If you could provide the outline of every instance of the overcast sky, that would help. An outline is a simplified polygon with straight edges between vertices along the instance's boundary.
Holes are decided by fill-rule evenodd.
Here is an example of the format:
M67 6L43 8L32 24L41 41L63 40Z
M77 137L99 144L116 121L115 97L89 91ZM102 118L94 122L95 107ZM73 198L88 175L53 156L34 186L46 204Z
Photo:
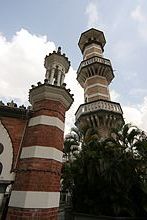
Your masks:
M44 80L45 70L43 65L45 55L52 51L60 45L63 52L65 52L71 62L71 67L66 79L67 85L75 95L75 101L71 110L67 113L66 128L66 134L74 122L74 114L79 105L83 103L83 92L76 80L76 71L79 65L82 60L82 56L77 44L81 33L89 28L94 27L104 31L107 42L105 48L104 57L110 59L113 66L115 77L110 88L112 100L121 103L123 109L126 122L130 122L147 131L147 75L146 71L147 51L147 0L135 0L131 1L125 0L72 0L28 0L24 1L16 0L11 1L7 0L4 1L0 0L0 100L6 103L12 99L19 104L23 104L28 105L28 92L31 85Z

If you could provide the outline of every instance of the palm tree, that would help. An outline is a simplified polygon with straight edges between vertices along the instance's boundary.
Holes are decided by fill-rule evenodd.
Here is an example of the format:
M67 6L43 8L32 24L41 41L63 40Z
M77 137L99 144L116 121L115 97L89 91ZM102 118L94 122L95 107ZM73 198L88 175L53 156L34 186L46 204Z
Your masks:
M119 184L124 190L123 192L125 196L125 200L128 207L127 211L130 211L130 215L138 215L139 217L145 213L147 214L147 159L147 138L145 134L139 129L137 127L130 124L126 124L116 130L117 129L113 130L110 138L105 141L108 146L114 146L117 150L121 152L118 157L115 165L120 169L116 169L118 175L120 179L120 181L116 179Z
M112 141L116 144L118 145L119 144L122 148L130 150L133 150L134 144L138 139L139 141L140 136L142 133L142 131L135 126L133 126L130 124L126 124L121 127L113 129L111 133L111 137L106 140L108 140Z
M127 216L147 216L147 183L146 178L147 170L146 172L147 140L146 136L137 127L127 124L117 130L113 130L111 137L105 140L100 140L97 133L90 128L89 130L82 140L81 150L74 160L70 164L68 167L68 186L70 189L72 195L73 207L75 211L76 211L100 215ZM65 177L66 173L64 173Z
M64 143L64 148L63 150L64 154L64 158L66 158L66 161L71 161L73 158L75 154L79 152L79 148L81 139L81 135L79 131L76 127L75 127L71 128L71 129L70 133L65 136Z
M63 153L64 151L64 156L68 161L73 159L72 158L78 153L79 153L80 149L85 145L89 143L94 141L95 140L99 140L100 138L100 137L98 133L98 129L91 127L87 128L86 126L81 133L77 127L72 127L70 133L65 136L64 143L64 148Z

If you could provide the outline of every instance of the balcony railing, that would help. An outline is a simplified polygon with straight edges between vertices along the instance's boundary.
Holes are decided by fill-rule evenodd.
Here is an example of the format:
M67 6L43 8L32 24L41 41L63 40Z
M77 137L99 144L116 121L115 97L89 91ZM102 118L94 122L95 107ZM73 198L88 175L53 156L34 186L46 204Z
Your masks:
M104 110L112 112L117 113L123 114L120 104L118 103L113 102L109 101L102 100L98 100L90 103L87 103L80 105L75 115L76 115L76 122L80 116L87 113L93 112L99 110Z
M79 67L78 72L80 72L81 68L90 64L92 64L96 62L108 65L108 66L112 67L111 64L110 60L103 58L95 56L96 57L93 57L84 61L82 61Z

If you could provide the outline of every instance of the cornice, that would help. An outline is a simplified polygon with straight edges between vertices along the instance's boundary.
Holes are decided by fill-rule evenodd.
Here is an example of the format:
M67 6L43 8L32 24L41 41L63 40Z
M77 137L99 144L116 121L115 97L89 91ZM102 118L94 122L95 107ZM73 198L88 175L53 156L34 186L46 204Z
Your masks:
M73 96L74 95L70 94L70 89L65 89L65 83L62 87L48 84L46 80L44 84L38 83L40 84L36 87L32 86L34 87L30 90L29 96L29 100L33 107L33 105L37 102L46 99L58 101L62 103L66 108L68 110L73 102L74 101Z

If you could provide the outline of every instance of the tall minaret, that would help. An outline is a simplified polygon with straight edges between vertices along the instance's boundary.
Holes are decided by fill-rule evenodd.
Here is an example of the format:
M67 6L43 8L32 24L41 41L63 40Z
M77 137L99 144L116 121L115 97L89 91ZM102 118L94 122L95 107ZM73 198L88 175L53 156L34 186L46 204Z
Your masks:
M115 102L110 101L109 85L114 77L114 75L110 60L103 57L104 48L106 41L103 32L102 32L93 28L83 33L82 33L78 44L80 48L83 55L83 60L80 65L77 72L77 79L80 84L84 90L84 94L85 104L80 105L76 113L76 124L81 130L86 127L93 127L97 128L99 133L100 137L108 137L112 128L118 126L124 122L122 114L123 114L120 104Z
M10 199L7 217L8 220L14 219L39 220L57 220L60 194L60 180L62 161L62 155L64 131L65 113L70 107L73 101L73 95L70 94L70 90L65 88L64 78L69 69L70 63L65 55L66 54L61 54L61 48L58 48L57 52L55 51L51 54L45 57L46 78L43 83L38 82L38 86L32 86L29 95L29 100L32 105L32 115L29 117L22 143L22 147L19 160L16 171L16 176Z

